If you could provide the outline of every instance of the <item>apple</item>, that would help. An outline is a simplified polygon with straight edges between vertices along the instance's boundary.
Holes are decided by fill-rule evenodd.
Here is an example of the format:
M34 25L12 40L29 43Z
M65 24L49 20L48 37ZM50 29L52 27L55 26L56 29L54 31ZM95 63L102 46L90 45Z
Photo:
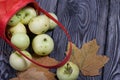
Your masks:
M54 29L57 25L51 18L50 20L50 27L49 25L50 28L48 29ZM49 12L49 14L57 20L58 20L58 17L53 13Z
M10 26L14 26L18 24L20 22L20 18L15 14L15 16L14 14L8 22L9 27Z
M70 62L68 62L64 65L61 67L57 68L57 76L59 80L77 80L77 79L79 75L79 69L77 65L69 61Z
M26 33L27 31L26 32L26 28L20 21L18 24L9 28L9 30L8 30L11 35L13 35L17 33Z
M32 7L29 6L25 7L24 7L21 12L22 15L23 13L24 17L22 17L21 22L24 24L28 24L30 20L31 19L36 16L37 16L36 10Z
M16 15L20 20L21 23L21 20L25 17L25 13L23 9L23 8L17 12Z
M18 48L22 50L23 50L27 49L30 43L30 40L28 35L24 33L18 33L14 34L11 38L11 43L12 43Z
M37 12L36 11L33 7L28 6L26 7L25 7L20 10L15 14L13 16L9 21L8 24L10 26L15 26L17 23L22 22L24 24L28 24L31 18L32 18L36 16L37 16Z
M9 58L9 62L11 67L16 70L21 71L23 71L29 68L31 64L31 62L25 58L20 54L16 51L14 52L12 52ZM31 54L27 51L20 51L28 57L32 59L32 58Z
M49 28L49 18L45 15L39 15L39 16L32 18L29 23L28 26L31 32L35 34L41 34L46 32Z
M41 35L37 35L33 40L32 43L32 47L33 49L36 54L41 56L45 56L51 53L54 48L54 44L53 40L49 35L45 34L39 34Z

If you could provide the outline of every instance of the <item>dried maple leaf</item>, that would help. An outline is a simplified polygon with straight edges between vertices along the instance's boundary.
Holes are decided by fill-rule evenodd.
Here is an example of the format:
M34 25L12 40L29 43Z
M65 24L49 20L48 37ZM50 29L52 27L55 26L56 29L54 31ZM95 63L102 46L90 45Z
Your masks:
M37 58L34 59L38 62L39 62L44 65L48 66L52 65L50 66L58 64L59 62L53 58L52 58L48 56L45 57ZM34 64L32 64L31 67L35 67L40 71L45 72L45 76L47 76L48 80L56 80L55 75L55 74L49 71L49 69L38 66Z
M12 80L48 80L46 76L45 77L44 72L39 71L38 72L36 68L29 68L29 69L23 72L19 73L17 78L9 79Z
M72 54L70 60L71 61L78 65L79 68L83 75L87 76L91 76L100 75L100 71L99 70L108 62L109 58L106 56L98 55L96 54L99 48L99 46L97 44L95 39L87 43L83 44L82 48L81 49L77 48L73 43L72 46ZM69 43L68 45L68 50L69 48Z
M42 64L42 65L51 66L58 64L59 62L53 58L52 58L48 56L44 56L46 57L36 58L36 61Z
M18 80L48 80L47 77L46 77L44 72L36 70L38 69L36 68L30 68L26 71L22 72L18 74Z
M16 77L11 79L9 80L18 80L20 79Z
M32 64L28 70L22 72L18 72L17 77L15 78L9 79L12 80L56 80L55 75L55 74L49 71L49 69L38 66L34 64ZM54 65L58 63L58 61L54 59L47 56L46 57L38 58L34 58L36 61L41 63L45 65L50 65L48 66L53 65Z

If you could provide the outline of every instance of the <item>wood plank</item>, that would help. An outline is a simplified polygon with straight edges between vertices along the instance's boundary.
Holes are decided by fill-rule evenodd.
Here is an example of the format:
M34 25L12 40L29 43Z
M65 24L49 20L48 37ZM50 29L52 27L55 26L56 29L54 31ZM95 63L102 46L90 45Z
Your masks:
M109 63L105 66L104 71L104 73L103 80L119 80L120 78L120 0L110 0L110 4L109 2L110 7L109 12L108 27L107 39L106 48L105 53L106 51L106 55L110 57L110 59Z
M9 80L9 78L14 77L15 77L15 73L16 71L10 67L8 60L9 62L9 56L12 50L11 48L4 40L0 39L0 80Z
M38 2L39 6L46 10L46 11L51 12L55 12L56 11L57 1L59 0L35 0Z

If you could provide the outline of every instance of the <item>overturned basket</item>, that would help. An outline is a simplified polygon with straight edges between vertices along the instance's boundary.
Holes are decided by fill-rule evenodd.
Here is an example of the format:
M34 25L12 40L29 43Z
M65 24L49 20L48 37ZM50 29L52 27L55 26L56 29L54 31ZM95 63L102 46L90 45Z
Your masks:
M47 68L55 68L59 67L63 65L69 60L71 53L72 49L72 45L70 43L70 48L68 54L62 61L55 65L49 66L43 65L39 63L32 59L31 59L25 55L14 45L10 42L5 33L6 33L6 27L8 22L13 15L22 8L28 5L30 5L34 7L39 14L42 13L49 17L50 18L56 23L57 23L59 27L63 30L66 35L68 39L68 41L72 42L71 41L70 36L68 32L63 25L49 14L48 13L48 12L43 9L39 6L35 0L11 0L13 1L9 0L3 0L1 1L0 2L0 37L8 43L13 49L17 51L22 55L33 63L39 66L41 66Z

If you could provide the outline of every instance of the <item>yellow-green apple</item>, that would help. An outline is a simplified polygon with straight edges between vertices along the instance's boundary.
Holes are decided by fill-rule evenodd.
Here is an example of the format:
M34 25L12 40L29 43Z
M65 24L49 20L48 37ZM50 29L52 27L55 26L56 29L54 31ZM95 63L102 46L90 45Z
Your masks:
M17 33L26 33L26 28L20 21L18 24L9 28L9 30L8 30L11 35L13 35Z
M21 71L23 71L29 68L31 64L31 62L25 58L20 54L16 51L14 52L12 52L9 58L9 62L11 67L16 70ZM23 50L25 51L20 51L28 57L32 59L32 58L31 54L27 51Z
M14 14L8 22L9 27L10 26L14 26L18 24L20 22L20 18L15 14L15 16Z
M31 19L36 16L37 16L37 12L36 11L33 7L27 6L28 7L24 7L21 12L22 15L25 15L21 18L21 22L24 24L28 24ZM19 14L20 14L20 13L19 12Z
M40 15L31 19L28 25L31 32L35 34L41 34L46 32L49 28L49 18L45 15Z
M30 43L30 40L28 35L24 33L18 33L14 34L11 38L11 43L12 43L18 48L22 50L24 50L28 48Z
M41 56L45 56L49 54L53 51L54 47L54 43L53 40L49 35L45 34L39 34L41 35L37 35L33 40L32 43L32 47L35 53Z
M50 28L48 29L54 29L57 25L51 18L50 20ZM49 14L57 20L58 20L58 18L55 13L49 12Z
M79 75L79 69L77 65L72 62L68 61L70 62L68 62L64 65L61 67L57 68L57 76L59 80L77 80L77 79Z

